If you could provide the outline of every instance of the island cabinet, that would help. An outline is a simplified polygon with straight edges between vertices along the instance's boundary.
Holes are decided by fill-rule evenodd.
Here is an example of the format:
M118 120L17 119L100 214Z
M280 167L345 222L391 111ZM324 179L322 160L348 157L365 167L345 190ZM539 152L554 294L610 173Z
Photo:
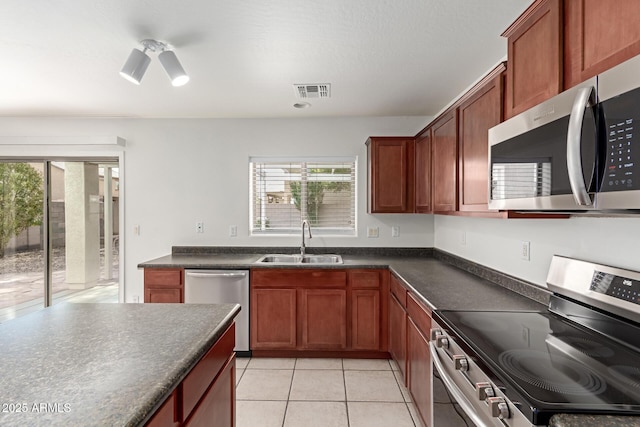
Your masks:
M415 142L413 137L371 137L366 141L368 156L368 213L413 213L415 209L414 189L415 151Z
M432 157L432 200L434 212L452 212L457 210L457 181L458 141L457 134L458 130L457 121L457 109L454 108L449 110L441 115L430 127L431 131Z
M389 352L400 368L404 376L405 385L409 389L414 403L422 419L424 425L432 427L432 363L429 346L429 342L431 323L431 310L424 305L416 296L402 285L399 279L392 274L390 280L389 305Z
M381 303L381 292L386 289L386 270L292 269L253 269L251 273L251 302L250 307L251 345L254 355L283 354L282 352L352 352L357 351L386 352L386 335L387 331L386 304Z
M180 303L184 302L184 273L183 269L177 268L144 268L144 303Z
M218 427L235 427L235 355L233 351L235 344L235 324L233 324L191 370L184 379L157 410L146 425L150 427L182 426L197 427L201 426Z
M563 88L563 41L562 0L537 0L502 34L507 40L508 65L505 109L507 119L514 116L561 92Z

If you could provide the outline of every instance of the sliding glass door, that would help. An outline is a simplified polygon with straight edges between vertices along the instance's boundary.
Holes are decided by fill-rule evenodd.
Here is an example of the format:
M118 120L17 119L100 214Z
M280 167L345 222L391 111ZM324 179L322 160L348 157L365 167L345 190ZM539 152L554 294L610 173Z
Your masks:
M47 160L23 162L0 162L0 322L61 302L118 302L119 229L118 225L119 185L119 171L117 159L74 160L62 161Z

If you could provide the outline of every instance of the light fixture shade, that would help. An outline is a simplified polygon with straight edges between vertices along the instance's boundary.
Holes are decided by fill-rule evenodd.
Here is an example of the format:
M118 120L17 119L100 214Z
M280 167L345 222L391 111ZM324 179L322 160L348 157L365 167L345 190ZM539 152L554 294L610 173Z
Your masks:
M139 85L151 61L150 57L138 49L134 48L129 56L120 73L121 76L133 83Z
M165 50L158 55L158 58L169 77L173 86L181 86L185 84L189 81L189 77L181 65L177 57L173 51Z

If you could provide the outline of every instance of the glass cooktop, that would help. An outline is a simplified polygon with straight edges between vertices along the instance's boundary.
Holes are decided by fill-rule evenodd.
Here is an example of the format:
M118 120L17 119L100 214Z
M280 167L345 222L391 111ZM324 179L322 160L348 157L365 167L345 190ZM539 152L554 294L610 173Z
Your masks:
M505 393L517 406L521 405L534 413L542 411L640 413L640 354L602 335L576 325L550 312L494 312L472 311L439 311L439 315L448 325L449 333L462 339L471 352L470 356L479 359L505 386Z

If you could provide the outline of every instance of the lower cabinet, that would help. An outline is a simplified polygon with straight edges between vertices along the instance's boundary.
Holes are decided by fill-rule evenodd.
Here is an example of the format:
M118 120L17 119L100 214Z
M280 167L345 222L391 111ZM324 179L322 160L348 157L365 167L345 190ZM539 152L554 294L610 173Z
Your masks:
M431 325L431 311L425 306L392 275L390 280L389 305L389 352L404 374L405 383L411 394L414 403L425 426L433 427L432 390L432 363L429 346L429 337Z
M256 351L333 351L337 352L368 351L379 353L387 351L387 303L382 301L381 292L386 294L388 270L290 269L253 269L251 275L251 302L250 307L251 329L251 350Z
M179 303L184 302L183 269L169 268L145 268L144 273L144 303Z
M151 427L185 426L235 427L235 388L236 382L234 345L235 347L235 324L233 324L187 375L150 419L146 426Z

